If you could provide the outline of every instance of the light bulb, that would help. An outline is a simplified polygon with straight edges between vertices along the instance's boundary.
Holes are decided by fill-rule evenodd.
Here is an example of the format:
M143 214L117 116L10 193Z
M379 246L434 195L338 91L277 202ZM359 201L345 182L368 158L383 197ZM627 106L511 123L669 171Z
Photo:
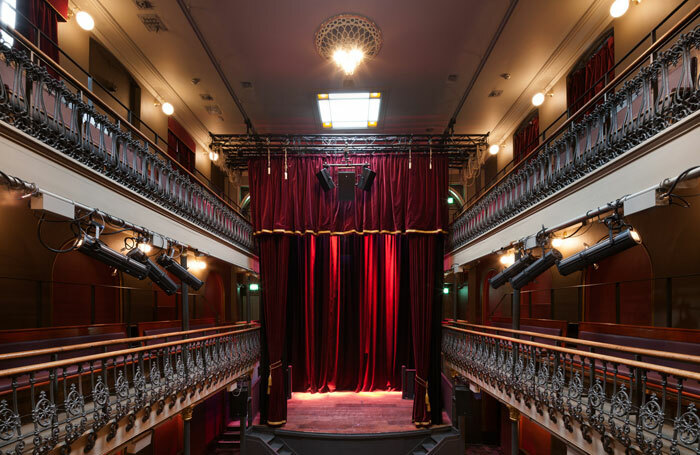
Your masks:
M511 266L515 261L515 258L513 254L505 254L501 256L500 260L501 264L502 264L507 267Z
M553 238L551 242L552 247L556 248L562 246L564 242L563 239L559 238Z
M641 243L641 237L637 231L633 230L631 230L630 233L631 236L633 240L634 240L638 243Z
M539 106L544 103L545 97L544 93L540 92L537 92L532 98L532 104L535 106Z
M357 67L364 58L364 52L357 48L354 48L349 51L341 49L336 50L333 55L333 59L338 66L344 71L346 75L352 75Z
M211 161L216 161L219 159L219 155L217 152L211 151L209 153L209 157Z
M93 29L95 24L94 20L90 14L84 11L79 11L76 15L76 20L79 26L84 30L89 31Z
M167 102L164 102L161 106L162 111L164 114L169 116L173 114L174 112L174 108L171 103Z
M612 4L610 8L610 14L613 18L617 18L623 16L629 8L629 0L615 0Z
M150 244L146 243L138 243L137 248L146 254L150 253L152 251L152 247Z
M489 147L489 152L491 155L495 155L499 153L500 149L500 147L498 144L494 144Z

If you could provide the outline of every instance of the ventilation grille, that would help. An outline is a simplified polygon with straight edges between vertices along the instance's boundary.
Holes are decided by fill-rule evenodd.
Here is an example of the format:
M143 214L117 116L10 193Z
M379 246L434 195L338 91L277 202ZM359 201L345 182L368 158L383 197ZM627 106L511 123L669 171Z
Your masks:
M504 90L493 90L489 93L488 97L498 97L502 95L503 91Z
M134 0L134 2L137 8L143 10L149 10L154 8L154 4L151 1L147 0Z
M214 104L210 105L206 105L205 108L208 114L213 115L221 115L222 113L221 109L218 105Z
M165 25L160 17L156 14L139 14L138 16L148 31L154 32L158 32L167 31L168 29Z

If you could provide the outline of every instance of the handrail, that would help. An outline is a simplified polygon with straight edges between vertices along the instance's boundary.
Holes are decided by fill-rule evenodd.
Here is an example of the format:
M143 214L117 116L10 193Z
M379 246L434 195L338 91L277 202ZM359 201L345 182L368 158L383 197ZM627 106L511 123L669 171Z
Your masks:
M107 104L91 90L51 58L42 51L28 39L14 29L4 24L0 24L0 28L10 34L37 55L44 61L51 64L51 68L67 79L80 90L85 93L91 93L90 99L97 104L102 109L108 112L122 124L126 126L130 131L134 133L156 150L167 160L175 165L178 170L183 172L199 183L221 202L235 212L244 219L248 219L240 212L238 207L234 207L227 202L194 174L187 169L180 163L172 158L152 140Z
M537 348L553 351L589 358L591 358L614 364L621 364L640 369L656 371L663 374L694 380L700 382L700 373L693 372L665 366L601 354L556 346L515 338L508 337L500 335L484 333L447 325L443 325L443 328L459 332L480 336L484 336L509 342L513 344L522 344ZM0 376L4 373L0 371Z
M191 338L133 348L73 358L8 369L0 370L0 378L12 376L25 375L34 372L52 369L77 364L83 364L112 357L124 356L141 352L155 350L179 345L186 343L193 343L210 340L227 336L246 333L260 329L260 327L249 328L195 338Z
M0 361L8 360L25 357L54 354L73 351L93 347L100 347L128 343L134 343L157 339L167 338L217 330L222 330L244 326L251 325L251 328L256 328L254 324L250 324L246 322L241 322L235 324L223 326L214 326L205 328L173 332L165 332L160 334L137 337L129 337L97 342L93 342L33 350L11 352L11 353L0 354Z
M524 157L509 170L467 205L463 206L461 211L455 216L453 221L460 217L470 208L474 206L498 185L509 176L526 164L529 159L538 153L551 141L560 134L564 132L572 123L598 103L600 99L607 95L609 90L626 77L644 61L665 44L669 38L686 26L700 13L700 4L699 4L665 33L619 74L606 84L601 91L596 94L577 111L562 123L550 136Z
M700 364L700 356L688 355L684 355L666 351L660 351L616 345L612 344L559 336L527 331L473 324L460 320L450 320L459 325L482 329L500 331L522 335L548 339L564 343L588 346L614 350L651 357L688 362L686 363ZM448 327L460 328L454 326L444 325Z

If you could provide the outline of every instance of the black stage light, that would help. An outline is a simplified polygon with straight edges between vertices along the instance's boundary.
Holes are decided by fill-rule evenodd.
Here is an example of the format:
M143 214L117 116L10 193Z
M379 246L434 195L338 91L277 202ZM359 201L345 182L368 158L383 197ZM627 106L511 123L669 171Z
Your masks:
M522 272L515 276L510 281L513 289L520 289L529 283L552 266L563 257L558 250L551 249L541 257L525 268Z
M581 270L608 257L630 248L641 243L641 238L637 232L631 229L627 229L612 237L610 237L561 261L557 266L561 275L565 276L577 271Z
M488 280L492 288L496 289L500 287L513 277L522 271L537 259L528 253L513 263L513 264Z
M362 172L359 178L357 185L358 188L365 191L370 191L374 180L377 174L366 166L362 167Z
M316 173L316 175L324 191L328 191L336 187L331 177L329 167L325 165L320 171Z
M148 276L152 282L162 289L167 295L172 295L176 293L179 286L143 252L139 248L134 248L127 253L127 256L142 263L148 267Z
M157 258L157 263L166 269L166 270L174 275L183 282L195 290L199 290L203 286L203 282L195 276L191 274L188 270L176 261L170 256L166 254L163 254Z
M86 234L78 242L77 246L79 251L110 266L139 279L145 279L148 275L148 267L144 264L120 253L110 248L98 239Z

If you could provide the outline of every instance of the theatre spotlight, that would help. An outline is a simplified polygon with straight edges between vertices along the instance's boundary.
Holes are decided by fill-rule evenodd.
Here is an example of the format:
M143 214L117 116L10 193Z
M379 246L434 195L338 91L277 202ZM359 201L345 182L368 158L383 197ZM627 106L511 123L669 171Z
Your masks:
M496 289L503 285L516 275L525 269L529 265L533 263L537 259L528 253L522 257L504 270L491 278L489 282L492 288Z
M134 248L127 253L128 257L138 261L143 264L148 268L148 276L152 282L162 289L167 295L172 295L177 292L178 286L165 272L161 269L139 248Z
M148 275L148 267L144 264L122 254L110 248L98 239L87 234L85 234L78 242L76 246L79 251L116 269L140 279L145 279Z
M157 263L163 267L169 272L186 284L195 290L199 290L203 286L203 282L195 276L190 273L186 268L181 265L170 256L166 254L163 254L157 258Z
M563 257L557 249L551 249L540 258L528 266L521 272L510 280L513 289L520 289L529 283L556 263Z
M374 180L377 174L371 170L370 170L368 166L363 166L362 171L357 184L358 188L365 191L370 191Z
M588 266L608 257L623 251L641 243L641 238L637 232L631 229L627 229L598 243L575 254L561 261L557 266L560 274L564 276L583 269Z
M324 191L328 191L336 187L331 177L330 173L329 166L324 164L323 168L319 172L315 173Z

